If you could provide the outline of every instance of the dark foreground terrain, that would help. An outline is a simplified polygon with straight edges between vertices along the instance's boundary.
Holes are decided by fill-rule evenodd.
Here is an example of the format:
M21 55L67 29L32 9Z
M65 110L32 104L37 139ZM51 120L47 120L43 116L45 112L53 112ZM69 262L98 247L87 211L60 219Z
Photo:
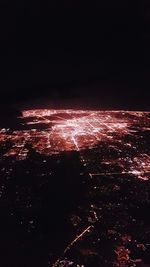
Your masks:
M2 113L0 124L0 249L0 266L5 267L49 267L150 267L150 218L149 214L150 208L150 113L146 112L102 111L74 110L29 110L11 113Z

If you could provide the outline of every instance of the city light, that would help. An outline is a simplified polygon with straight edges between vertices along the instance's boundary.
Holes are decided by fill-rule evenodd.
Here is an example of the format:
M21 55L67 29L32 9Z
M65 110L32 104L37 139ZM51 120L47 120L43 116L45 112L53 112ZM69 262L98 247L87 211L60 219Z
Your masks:
M27 144L38 153L48 156L65 151L77 151L81 154L83 150L88 149L90 150L99 145L106 142L106 148L118 154L117 158L108 159L106 156L101 163L110 167L113 166L118 166L121 173L129 173L143 180L149 180L150 164L150 156L148 154L139 151L139 138L136 142L136 133L138 133L140 127L141 132L146 130L149 131L149 121L150 123L149 113L140 112L108 111L60 110L38 109L36 110L26 110L22 112L22 129L11 132L7 129L1 129L0 134L0 142L10 141L11 146L4 155L6 157L14 157L18 160L25 160L29 153L29 149ZM123 138L127 137L132 140L132 135L135 135L135 141L136 145L130 141L126 142ZM146 117L145 121L142 119Z

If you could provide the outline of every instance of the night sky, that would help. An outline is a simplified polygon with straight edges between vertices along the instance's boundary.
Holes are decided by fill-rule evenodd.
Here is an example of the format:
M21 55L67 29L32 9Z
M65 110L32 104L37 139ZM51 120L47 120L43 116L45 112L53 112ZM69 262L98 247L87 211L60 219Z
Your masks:
M91 5L86 2L74 1L47 1L45 4L41 1L24 1L22 0L11 3L5 0L1 5L1 52L0 103L6 105L14 105L23 101L34 101L37 99L46 99L70 102L75 101L86 105L91 98L90 107L114 109L134 109L149 110L149 87L150 83L148 61L149 63L149 46L150 34L148 29L149 17L150 19L148 1L145 1L145 11L138 1L135 6L131 5L130 1L92 1Z

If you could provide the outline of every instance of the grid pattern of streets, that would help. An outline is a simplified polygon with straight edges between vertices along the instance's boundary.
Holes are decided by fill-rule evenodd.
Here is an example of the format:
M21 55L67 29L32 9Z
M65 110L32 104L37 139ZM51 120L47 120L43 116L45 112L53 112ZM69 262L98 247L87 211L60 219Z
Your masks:
M33 110L23 111L22 122L22 130L10 132L10 129L1 129L0 134L0 141L2 145L7 141L11 143L10 147L3 156L8 157L12 156L19 160L25 160L30 150L26 146L30 144L35 151L48 156L65 151L79 151L84 162L84 165L87 164L91 176L104 171L114 173L114 166L120 170L120 173L129 173L134 175L141 179L145 180L149 179L150 165L150 157L145 148L145 140L143 134L150 131L150 113L146 112L118 112L116 111L108 112L73 110L44 110ZM100 145L103 144L102 150L105 150L103 154L103 159L100 164L95 161L95 147ZM87 160L83 155L85 150L89 150ZM99 165L103 165L103 170L98 171L94 168L100 168ZM94 156L94 165L89 168ZM104 148L104 143L106 144L105 149ZM111 154L113 158L109 158ZM110 151L107 156L107 151Z

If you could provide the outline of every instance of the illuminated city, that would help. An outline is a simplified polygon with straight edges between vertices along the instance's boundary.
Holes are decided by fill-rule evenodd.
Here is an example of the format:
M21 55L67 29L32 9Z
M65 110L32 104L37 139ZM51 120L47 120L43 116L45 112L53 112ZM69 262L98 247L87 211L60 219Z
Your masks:
M17 118L16 127L0 128L0 171L1 175L0 192L1 204L8 209L8 216L20 231L28 233L29 244L35 233L45 240L49 251L48 259L44 266L61 267L146 267L150 266L150 228L148 215L150 204L150 112L70 110L37 109L22 111L22 115ZM53 230L61 221L59 213L65 206L65 219L69 228L61 231ZM61 232L67 232L65 241ZM43 223L43 218L47 218L47 224ZM16 180L13 186L12 180ZM68 197L72 198L72 204Z
M123 137L127 136L132 137L139 129L134 129L134 127L144 119L144 120L140 126L140 131L150 130L150 113L130 112L110 112L63 110L48 110L35 110L23 111L22 124L26 126L31 126L29 130L15 131L9 134L9 129L1 129L0 140L2 143L8 140L12 143L12 147L4 154L4 157L14 156L18 160L25 160L29 151L26 147L27 144L31 144L33 149L37 152L46 155L50 155L64 151L70 151L74 150L81 151L85 149L92 149L101 142L107 142L108 148L118 152L118 155L125 150L132 151L137 150L136 157L134 153L130 156L124 157L118 157L115 159L104 160L102 163L106 165L117 165L122 169L122 173L126 173L128 172L142 179L148 179L148 175L150 171L150 158L148 154L144 153L138 153L138 145L132 145L132 142L123 142ZM131 120L130 116L134 118ZM44 124L44 130L39 127L43 128Z

